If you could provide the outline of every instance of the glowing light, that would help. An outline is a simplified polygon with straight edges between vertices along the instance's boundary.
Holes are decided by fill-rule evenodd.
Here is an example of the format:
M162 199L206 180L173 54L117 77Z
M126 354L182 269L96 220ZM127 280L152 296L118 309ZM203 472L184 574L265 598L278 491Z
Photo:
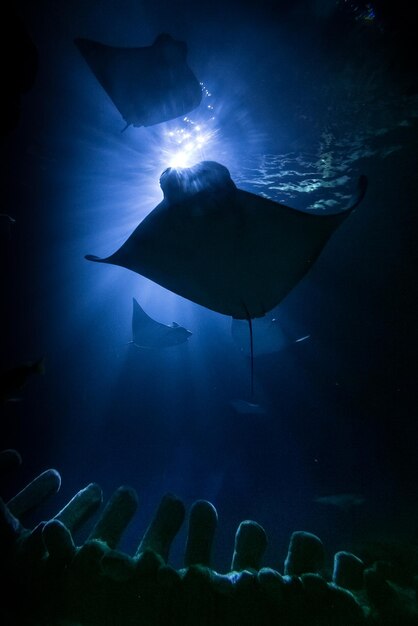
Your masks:
M168 162L168 166L175 168L188 167L190 164L190 154L182 150L181 150L176 153L172 155Z
M189 167L200 161L205 159L208 151L213 146L214 140L219 131L214 126L215 117L213 115L214 107L210 100L211 96L210 92L202 85L203 102L201 106L193 113L192 117L184 116L181 120L176 122L176 126L170 125L163 138L163 147L162 152L164 160L162 164L163 168L170 167ZM212 114L207 114L209 110Z

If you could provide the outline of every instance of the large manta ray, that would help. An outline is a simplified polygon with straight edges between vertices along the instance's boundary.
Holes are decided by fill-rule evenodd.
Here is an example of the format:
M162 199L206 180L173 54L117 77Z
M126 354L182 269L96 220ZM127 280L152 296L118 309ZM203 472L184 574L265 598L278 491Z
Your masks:
M187 47L184 42L177 41L167 34L160 34L151 46L136 48L120 48L81 38L75 39L75 43L94 74L123 117L127 126L151 126L186 114L198 106L202 98L202 88L186 61Z
M359 177L358 189L349 206L338 214L322 215L303 212L239 189L234 184L227 169L216 162L204 161L190 168L166 169L161 176L160 183L165 198L139 225L121 247L109 257L85 256L89 260L125 267L196 303L239 320L260 317L278 305L306 274L335 230L364 196L367 184L366 176Z

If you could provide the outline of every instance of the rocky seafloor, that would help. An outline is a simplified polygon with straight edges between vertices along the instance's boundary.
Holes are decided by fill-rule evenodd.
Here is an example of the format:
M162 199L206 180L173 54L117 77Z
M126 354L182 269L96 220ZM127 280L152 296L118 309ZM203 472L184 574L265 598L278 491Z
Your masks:
M283 572L261 565L268 538L264 530L256 521L245 520L238 526L229 571L221 575L211 564L211 550L217 523L217 511L209 501L197 500L188 514L188 529L183 568L175 569L169 563L170 546L183 523L186 513L183 503L175 495L165 494L134 555L129 555L116 548L136 509L138 500L134 488L121 486L104 506L101 487L93 482L81 490L51 519L41 522L32 529L25 528L19 520L29 511L40 506L60 489L61 479L57 470L49 469L38 476L7 503L1 502L0 529L2 591L1 614L3 624L33 626L216 626L250 625L265 626L412 626L418 623L418 551L412 543L402 562L396 549L391 545L370 547L366 561L344 550L335 554L332 576L325 575L325 550L320 538L309 532L299 531L292 533ZM20 455L12 449L0 453L2 473L20 465ZM83 545L76 545L73 536L99 510L99 516Z

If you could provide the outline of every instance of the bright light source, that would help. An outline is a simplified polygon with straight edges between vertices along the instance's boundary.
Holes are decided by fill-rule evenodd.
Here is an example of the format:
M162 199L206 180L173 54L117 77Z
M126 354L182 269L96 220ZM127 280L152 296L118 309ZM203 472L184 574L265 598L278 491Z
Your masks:
M176 168L187 167L191 165L190 160L190 154L182 150L177 151L179 152L173 154L167 161L169 167Z
M218 130L214 125L213 109L212 100L210 92L202 85L203 101L201 107L192 113L191 117L185 116L175 123L170 124L167 130L164 134L164 141L162 149L163 159L162 167L188 167L193 165L200 161L207 159L207 151L213 149L213 141L218 134Z

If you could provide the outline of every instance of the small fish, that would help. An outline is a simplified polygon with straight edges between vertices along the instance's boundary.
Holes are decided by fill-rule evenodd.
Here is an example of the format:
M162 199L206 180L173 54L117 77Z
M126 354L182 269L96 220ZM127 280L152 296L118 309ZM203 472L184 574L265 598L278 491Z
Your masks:
M25 386L29 377L35 374L44 374L45 370L45 357L43 357L38 360L33 362L29 362L15 367L5 371L0 374L0 396L2 402L15 401L19 399L15 394L19 393Z
M261 405L241 399L231 400L230 404L236 413L244 415L245 414L262 415L266 414L266 411Z
M365 502L365 498L361 494L349 493L343 493L339 494L314 498L314 502L326 505L333 506L342 510L347 511L355 506L359 506Z

